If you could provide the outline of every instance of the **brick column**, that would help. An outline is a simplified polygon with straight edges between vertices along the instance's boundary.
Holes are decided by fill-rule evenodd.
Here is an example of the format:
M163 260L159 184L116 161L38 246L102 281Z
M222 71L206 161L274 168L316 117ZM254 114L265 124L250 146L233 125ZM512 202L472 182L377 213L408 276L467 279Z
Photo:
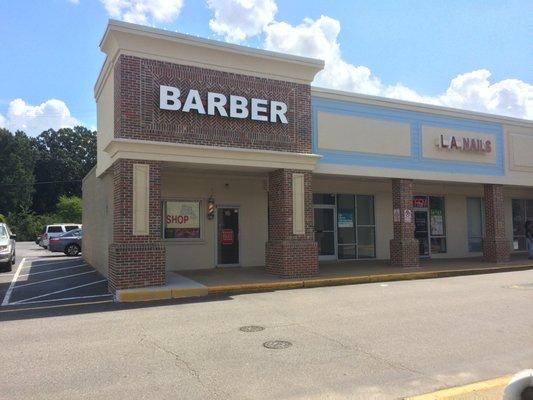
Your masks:
M393 215L393 228L394 236L390 243L390 256L392 265L404 267L415 267L419 266L419 242L414 237L414 229L413 194L413 181L408 179L392 179Z
M318 246L314 239L312 191L312 175L310 171L287 170L277 170L269 173L269 239L266 245L266 268L267 272L286 278L311 276L318 273ZM304 233L295 234L293 224L293 195L292 191L293 183L293 174L304 174Z
M109 269L108 280L109 290L113 293L118 289L122 289L153 286L160 286L165 284L165 250L162 240L161 229L161 167L159 162L129 160L120 159L113 166L113 192L114 196L113 215L113 242L109 247ZM133 235L133 164L149 164L149 229L147 235Z
M485 238L483 244L483 252L485 260L489 262L496 262L496 263L508 261L510 257L510 244L506 237L505 228L505 213L504 208L503 185L484 184L485 213Z

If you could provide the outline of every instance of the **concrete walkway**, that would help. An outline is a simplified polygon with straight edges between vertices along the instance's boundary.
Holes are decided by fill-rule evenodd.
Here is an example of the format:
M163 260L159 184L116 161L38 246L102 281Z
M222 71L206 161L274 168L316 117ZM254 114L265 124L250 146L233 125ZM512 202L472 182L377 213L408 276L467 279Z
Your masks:
M517 257L506 263L499 264L487 263L480 259L460 259L422 260L419 268L403 268L391 266L388 260L363 260L344 262L321 263L317 276L306 278L285 279L267 273L264 267L236 267L216 268L171 272L167 273L167 284L162 287L131 289L117 291L116 297L118 301L137 301L204 296L209 295L228 295L232 294L327 286L421 279L515 271L533 269L533 262L524 257Z
M285 279L267 273L263 267L234 267L179 271L180 275L187 277L208 287L210 294L228 291L247 291L256 289L308 287L323 286L339 284L351 284L398 280L422 279L509 271L533 268L533 262L524 257L517 257L506 263L500 264L487 263L480 259L461 259L421 260L421 266L417 268L403 268L391 266L388 260L364 260L341 262L325 262L320 264L318 276L301 279Z

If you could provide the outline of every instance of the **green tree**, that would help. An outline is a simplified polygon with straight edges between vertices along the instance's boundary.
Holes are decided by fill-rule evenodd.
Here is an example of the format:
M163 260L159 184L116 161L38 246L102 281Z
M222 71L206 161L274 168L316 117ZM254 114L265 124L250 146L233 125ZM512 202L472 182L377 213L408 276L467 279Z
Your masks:
M6 214L17 211L29 207L32 203L32 196L35 182L34 171L36 163L37 153L34 146L35 142L24 133L19 130L14 134L5 129L0 129L0 213Z
M39 155L35 168L35 175L37 182L51 182L36 185L36 191L33 197L33 210L40 214L54 212L59 199L61 195L74 196L81 196L81 181L84 177L96 163L96 132L80 126L72 128L63 128L56 131L52 129L43 132L37 137L35 145Z
M34 241L37 235L43 232L46 225L51 224L55 222L55 216L51 215L38 215L26 208L16 212L10 212L7 217L7 222L13 232L17 234L17 241Z
M57 210L56 214L58 220L64 223L81 223L82 219L82 199L77 196L68 196L62 195L59 199L57 206Z

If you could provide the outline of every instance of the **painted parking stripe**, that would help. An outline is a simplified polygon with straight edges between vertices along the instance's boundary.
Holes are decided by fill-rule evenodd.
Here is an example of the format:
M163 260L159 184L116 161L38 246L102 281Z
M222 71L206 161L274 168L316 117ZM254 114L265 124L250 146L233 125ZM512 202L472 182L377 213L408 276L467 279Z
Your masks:
M19 313L24 311L43 310L51 309L64 308L78 306L94 305L108 303L113 303L113 299L108 299L104 300L92 301L82 302L50 305L29 307L23 308L9 308L0 310L0 314L14 312ZM23 305L27 303L20 304Z
M70 258L70 259L50 260L42 259L44 260L38 260L32 261L32 265L25 266L25 268L37 267L46 266L52 265L57 263L72 262L78 261L82 258ZM45 263L36 264L35 261L45 261Z
M77 268L84 266L88 266L88 264L84 263L83 264L73 265L75 266L70 266L62 268L55 269L38 272L32 272L25 274L21 274L19 277L33 276L39 274L43 274L53 272L68 270L70 269Z
M98 281L97 281L65 289L59 290L41 295L36 296L29 298L10 303L11 305L18 304L23 304L28 301L37 299L56 294L61 293L72 290L88 286L104 282L108 281L106 280L108 279L103 279Z
M109 297L113 297L113 295L108 293L108 294L91 295L83 296L78 296L61 298L55 299L45 300L27 301L23 301L23 304L37 304L50 302L67 301L74 300L89 299L94 298Z
M12 292L15 286L15 284L18 278L21 268L25 261L24 257L19 264L8 289L4 297L2 304L2 306L5 306L9 304L9 300Z
M81 273L64 276L53 278L48 279L36 282L27 283L27 284L18 285L14 287L16 289L24 287L31 286L39 284L57 280L64 279L77 276L89 274L98 272L95 270L91 270L93 271L83 272Z

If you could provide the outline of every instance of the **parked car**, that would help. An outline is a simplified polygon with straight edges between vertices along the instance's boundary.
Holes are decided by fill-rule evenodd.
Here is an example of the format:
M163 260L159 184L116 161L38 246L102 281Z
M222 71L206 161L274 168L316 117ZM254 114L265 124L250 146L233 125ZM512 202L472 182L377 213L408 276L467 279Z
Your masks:
M59 236L63 234L72 230L79 229L83 226L80 224L54 224L52 225L47 225L41 239L40 244L45 249L48 247L50 238Z
M16 244L16 235L12 233L8 226L4 223L0 223L0 270L10 271L12 270L12 266L15 262L16 254L15 250Z
M50 238L48 248L52 252L63 252L69 256L77 256L81 252L82 248L82 229L75 229L55 237Z

